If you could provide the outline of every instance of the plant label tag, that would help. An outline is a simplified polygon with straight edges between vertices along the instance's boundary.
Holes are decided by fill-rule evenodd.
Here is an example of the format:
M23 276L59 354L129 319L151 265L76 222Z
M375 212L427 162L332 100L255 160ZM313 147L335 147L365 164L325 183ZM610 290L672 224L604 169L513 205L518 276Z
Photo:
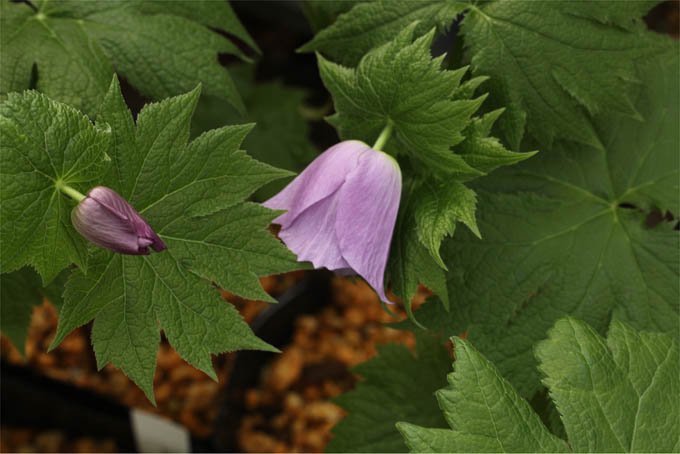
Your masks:
M187 452L191 452L191 445L189 432L182 426L178 424L151 413L141 410L132 408L130 413L132 429L134 435L137 451L142 453L161 452L170 452L174 453Z

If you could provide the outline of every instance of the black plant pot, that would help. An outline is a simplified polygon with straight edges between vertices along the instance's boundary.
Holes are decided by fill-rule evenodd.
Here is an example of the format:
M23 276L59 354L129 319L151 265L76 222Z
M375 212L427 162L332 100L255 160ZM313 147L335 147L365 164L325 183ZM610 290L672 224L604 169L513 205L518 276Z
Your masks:
M42 430L59 430L73 437L87 436L97 438L110 438L115 440L118 448L123 452L135 451L135 444L131 426L128 408L91 391L49 378L28 367L12 365L3 361L1 366L0 397L0 421L3 426L27 427Z
M280 350L292 340L295 320L299 315L316 313L331 301L331 290L330 281L333 274L326 271L315 271L307 274L306 278L284 293L279 299L279 303L269 307L254 320L251 326L256 335ZM258 383L263 367L275 357L276 353L252 351L242 351L237 353L233 370L223 396L221 411L217 419L212 442L215 452L240 452L237 442L237 433L241 420L245 413L244 397L245 391Z

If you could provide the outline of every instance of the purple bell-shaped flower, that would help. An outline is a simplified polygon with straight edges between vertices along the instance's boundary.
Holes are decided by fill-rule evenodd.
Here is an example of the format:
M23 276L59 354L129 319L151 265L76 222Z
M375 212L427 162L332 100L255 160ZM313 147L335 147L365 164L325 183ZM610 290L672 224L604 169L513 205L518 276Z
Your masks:
M158 252L166 249L166 245L134 208L123 198L110 188L99 186L90 190L88 194L73 210L71 214L72 222L76 230L83 236L98 246L109 249L118 253L134 255L149 255L149 247Z
M264 203L265 207L288 211L272 221L281 225L280 238L298 257L299 261L310 261L314 267L359 274L374 288L381 300L390 303L384 292L384 276L392 237L400 202L402 181L400 168L395 160L385 153L373 149L363 142L353 140L339 143L325 151L286 187L279 193Z

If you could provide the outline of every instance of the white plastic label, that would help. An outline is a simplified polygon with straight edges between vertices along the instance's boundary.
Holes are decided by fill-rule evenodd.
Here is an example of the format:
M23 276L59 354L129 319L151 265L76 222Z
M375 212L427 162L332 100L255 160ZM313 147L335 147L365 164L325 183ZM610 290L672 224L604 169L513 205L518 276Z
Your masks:
M132 428L138 452L145 453L163 452L174 453L188 453L191 449L191 445L189 433L186 428L178 424L151 413L137 409L131 409L131 420Z

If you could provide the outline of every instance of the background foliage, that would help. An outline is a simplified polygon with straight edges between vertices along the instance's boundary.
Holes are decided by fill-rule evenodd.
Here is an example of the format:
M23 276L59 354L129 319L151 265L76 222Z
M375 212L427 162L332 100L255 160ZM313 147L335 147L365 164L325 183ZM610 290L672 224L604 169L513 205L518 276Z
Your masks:
M131 0L121 1L61 1L39 0L33 3L2 0L0 43L3 49L0 67L1 92L5 93L34 87L49 96L72 105L90 115L95 113L105 95L114 71L127 80L144 95L153 99L160 99L189 91L199 83L204 84L206 94L223 98L242 111L244 106L232 80L215 58L219 52L245 58L243 52L231 41L212 30L221 30L239 38L256 50L256 45L240 23L228 2L213 2L205 0L177 2Z
M510 149L541 150L537 156L469 184L476 193L477 218L468 216L470 229L450 229L454 239L444 241L440 257L446 268L446 293L433 278L435 269L413 257L409 261L424 273L412 282L423 282L439 295L415 314L415 319L401 326L420 332L419 324L446 337L463 333L522 395L539 408L543 389L533 349L560 317L570 315L586 321L602 334L612 319L622 320L641 330L665 332L677 337L679 325L678 264L678 168L678 42L647 30L641 18L656 2L608 2L586 3L560 2L487 2L477 5L460 2L374 2L349 6L301 49L318 51L347 65L406 26L401 18L419 19L415 34L428 32L424 24L444 30L462 13L458 48L466 49L462 61L470 63L474 76L486 77L479 88L490 92L483 109L506 108L493 127ZM350 414L337 428L330 450L391 451L407 448L395 442L394 424L400 418L368 411L363 405L370 397L358 389L338 401ZM557 450L562 444L509 445L455 444L445 436L441 445L427 445L433 434L413 432L409 447L413 450L434 451L505 450ZM437 203L420 193L415 201L402 203L402 214L408 213L405 230L416 232L428 205L435 213L445 213L445 198ZM367 387L392 389L395 378L379 377L380 358L363 365ZM432 401L395 400L387 406L392 416L404 411L429 415ZM551 402L541 408L541 416L558 435L562 428ZM633 445L612 443L608 448L591 444L586 450L631 450ZM435 392L415 370L409 376L423 380L423 391ZM358 56L340 50L350 41ZM402 223L397 228L399 240L407 237ZM555 350L556 362L567 361ZM453 192L455 187L449 180L444 187ZM664 385L669 394L677 383ZM369 32L379 23L380 33ZM475 428L477 435L490 435ZM472 410L464 418L474 418Z

